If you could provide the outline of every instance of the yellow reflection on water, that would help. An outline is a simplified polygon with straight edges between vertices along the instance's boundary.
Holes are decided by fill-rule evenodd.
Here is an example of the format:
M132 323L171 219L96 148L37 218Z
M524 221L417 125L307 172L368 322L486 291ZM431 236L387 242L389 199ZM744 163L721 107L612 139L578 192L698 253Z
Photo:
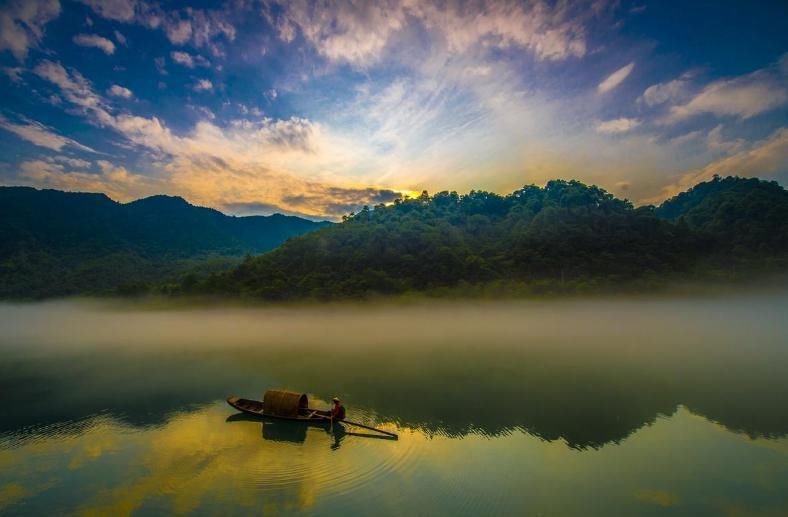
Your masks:
M661 418L621 442L594 450L576 451L560 440L549 442L518 432L495 438L470 434L461 439L427 435L412 429L401 429L398 442L335 434L322 427L286 427L267 433L261 421L225 421L233 411L220 402L192 412L177 414L161 426L134 429L107 417L99 417L80 434L55 433L6 447L0 443L0 510L47 495L52 486L62 488L73 482L82 492L71 501L51 501L66 512L87 515L128 515L135 512L186 513L198 510L208 513L313 513L319 510L341 514L344 504L378 514L400 514L414 508L425 513L534 513L635 514L649 506L671 507L687 514L702 507L708 511L775 512L788 510L783 494L788 474L787 440L753 440L680 409L673 416ZM751 506L753 501L765 501L758 507Z

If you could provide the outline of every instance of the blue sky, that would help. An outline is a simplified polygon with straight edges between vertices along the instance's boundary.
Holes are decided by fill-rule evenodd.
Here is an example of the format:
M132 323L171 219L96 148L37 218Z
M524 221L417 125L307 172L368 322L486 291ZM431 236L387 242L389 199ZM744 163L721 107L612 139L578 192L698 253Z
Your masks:
M788 183L788 6L785 2L515 2L386 0L377 2L305 1L149 2L140 0L6 1L0 8L0 184L104 192L121 202L156 193L180 195L194 203L237 214L282 212L334 219L365 204L372 205L421 191L485 189L502 193L555 178L573 178L598 185L637 203L655 203L715 174L757 176Z

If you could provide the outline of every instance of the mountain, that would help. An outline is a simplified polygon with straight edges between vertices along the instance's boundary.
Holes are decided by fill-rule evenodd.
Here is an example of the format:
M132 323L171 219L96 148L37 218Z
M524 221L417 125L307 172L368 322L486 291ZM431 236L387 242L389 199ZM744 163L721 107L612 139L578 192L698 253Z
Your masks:
M658 207L634 207L629 201L618 199L600 188L575 181L550 180L544 188L529 185L506 196L476 190L464 195L445 191L363 210L343 222L291 240L275 250L247 260L230 272L210 274L203 282L180 287L176 292L192 292L279 300L308 298L327 299L419 291L439 294L578 292L606 289L649 289L668 282L722 277L737 278L755 271L784 272L788 269L788 249L785 245L788 196L781 186L755 179L727 178L700 185ZM727 240L742 227L753 237L741 236L733 248Z
M180 197L155 196L124 204L114 201L103 194L77 193L19 187L0 187L0 297L30 298L104 292L148 282L162 282L196 266L208 270L226 267L246 254L261 253L272 249L291 237L309 232L327 224L284 215L239 217L228 216L216 210L193 206Z
M772 254L788 252L788 192L776 182L768 182L753 178L725 177L716 176L710 181L702 183L664 202L655 212L658 217L685 224L709 245L719 252L745 254Z

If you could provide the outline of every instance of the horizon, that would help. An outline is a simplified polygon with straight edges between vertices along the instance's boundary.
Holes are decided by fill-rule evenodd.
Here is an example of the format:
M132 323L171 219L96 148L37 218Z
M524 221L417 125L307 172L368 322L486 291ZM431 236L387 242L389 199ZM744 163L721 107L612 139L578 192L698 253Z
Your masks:
M788 5L777 1L742 10L735 2L703 2L681 7L655 2L445 2L438 4L400 0L356 6L341 1L313 5L303 2L231 2L218 6L168 3L165 8L142 0L78 1L40 0L8 3L0 9L0 19L8 28L0 38L0 83L6 93L0 106L0 184L103 193L122 203L164 193L231 215L294 215L315 220L335 220L352 211L422 192L485 190L503 195L523 186L565 177L596 185L637 205L656 204L716 174L759 178L788 184L788 37L781 24L788 14Z
M32 188L36 190L50 190L58 192L76 194L94 194L103 195L114 202L125 205L156 197L179 199L191 206L197 208L205 208L215 210L226 216L233 217L268 217L277 215L287 217L296 217L316 222L342 222L342 216L351 214L343 214L337 217L325 217L294 213L273 212L266 214L233 214L214 207L200 205L176 193L156 193L124 201L113 198L110 194L103 192L64 190L24 185L0 185L0 188ZM685 190L678 192L659 203L637 203L625 197L620 197L597 185L587 185L596 186L611 194L615 197L631 203L635 208L649 206L657 207L681 193L692 189L702 183L713 180L715 176L724 179L728 178L715 175L711 177L693 185L688 185ZM543 188L551 181L557 181L572 182L581 180L561 178L555 178L542 185L524 185L520 188L531 186ZM462 196L469 195L472 191L480 192L480 189L472 189L466 192L442 191L456 193ZM404 195L401 200L416 199L419 195ZM515 189L511 192L494 194L506 197L519 189ZM735 177L741 179L754 179L765 181L761 178L753 177ZM440 192L427 193L431 196ZM364 205L371 209L376 207ZM389 205L393 202L383 204ZM784 185L779 185L784 189Z

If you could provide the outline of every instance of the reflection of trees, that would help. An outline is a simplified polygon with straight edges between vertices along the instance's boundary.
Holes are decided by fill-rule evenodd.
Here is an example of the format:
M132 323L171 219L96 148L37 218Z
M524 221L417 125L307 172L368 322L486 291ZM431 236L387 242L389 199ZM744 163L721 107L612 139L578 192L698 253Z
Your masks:
M711 345L684 350L634 350L599 343L587 346L542 346L454 350L450 345L430 350L416 349L353 351L331 348L305 350L212 352L120 354L116 352L46 359L7 361L3 367L3 416L0 432L7 435L27 426L74 421L105 410L133 426L162 424L176 411L221 399L231 394L259 397L267 386L306 388L323 397L338 393L349 402L349 411L369 410L385 421L394 421L427 433L460 437L472 432L493 436L523 430L547 440L563 439L574 448L593 448L620 441L661 414L671 415L680 404L731 429L755 436L775 437L788 435L788 380L781 370L786 353L761 349L756 353ZM79 432L80 424L74 422L72 431ZM328 366L341 365L341 372Z

